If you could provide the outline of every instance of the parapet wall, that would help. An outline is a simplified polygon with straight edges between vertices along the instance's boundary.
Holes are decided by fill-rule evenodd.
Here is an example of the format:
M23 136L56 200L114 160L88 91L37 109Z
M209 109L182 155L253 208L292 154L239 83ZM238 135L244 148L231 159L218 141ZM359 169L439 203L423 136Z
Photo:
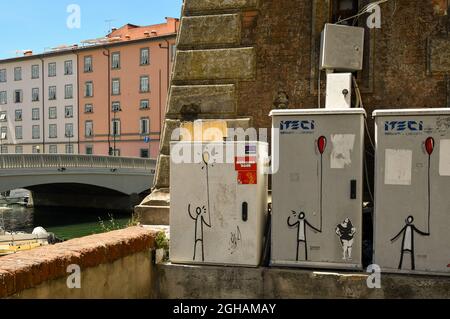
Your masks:
M369 288L367 281L372 279L368 273L342 272L280 268L251 268L192 266L166 264L158 265L156 278L159 282L158 297L164 299L233 299L237 298L250 299L388 299L450 299L450 277L418 276L394 274L382 274L379 278L379 288Z
M151 251L155 246L155 238L157 231L139 227L133 227L126 229L68 241L64 243L45 247L0 258L0 298L65 298L106 298L149 298L153 297L152 282L152 259ZM70 265L80 266L81 289L70 289L67 285L67 280L72 273L67 273Z
M155 226L151 228L135 227L99 235L95 235L10 256L0 258L0 298L33 299L167 299L241 298L248 299L258 298L278 299L343 298L366 299L391 298L450 298L450 277L418 276L381 274L381 289L372 289L367 286L368 273L325 272L314 270L268 268L253 268L175 265L165 264L154 266L151 253L155 246L155 236L164 229ZM67 271L69 265L79 265L81 272L81 289L69 289L67 283L71 275Z

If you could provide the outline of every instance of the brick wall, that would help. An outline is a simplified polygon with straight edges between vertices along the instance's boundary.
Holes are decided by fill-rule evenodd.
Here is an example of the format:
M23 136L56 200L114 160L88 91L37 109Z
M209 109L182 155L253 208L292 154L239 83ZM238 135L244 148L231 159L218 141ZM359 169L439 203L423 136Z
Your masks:
M47 246L28 251L20 252L13 255L1 257L0 282L0 298L127 298L146 298L151 297L151 257L150 250L154 248L157 231L139 227L134 227L126 229L73 240L52 246ZM68 265L78 265L81 269L81 289L68 289L66 283L68 276L67 269Z
M382 5L382 28L370 32L370 41L373 46L370 58L373 70L369 76L373 87L363 90L363 97L368 114L378 108L448 107L447 75L450 70L450 39L448 35L448 19L443 1L419 1L397 0ZM313 108L317 106L316 77L312 78L312 65L317 65L317 61L312 61L312 43L319 44L320 33L316 32L314 40L311 34L314 25L322 20L323 11L329 10L313 3L324 1L286 0L260 1L259 12L256 22L243 28L245 43L255 46L257 65L256 80L240 84L238 92L238 114L253 117L254 123L257 127L270 127L270 119L268 115L279 92L286 92L289 98L289 108ZM323 27L323 23L317 27L318 31Z

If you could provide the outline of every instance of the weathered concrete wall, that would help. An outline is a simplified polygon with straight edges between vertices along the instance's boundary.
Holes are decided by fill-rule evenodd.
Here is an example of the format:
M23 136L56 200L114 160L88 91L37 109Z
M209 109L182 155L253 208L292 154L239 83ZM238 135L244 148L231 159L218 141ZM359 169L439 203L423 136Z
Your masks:
M368 289L367 284L368 274L358 273L336 273L318 272L296 269L260 268L255 269L249 268L216 267L198 266L185 266L165 264L157 266L159 293L158 297L165 299L203 299L207 298L218 299L224 298L229 299L336 299L378 299L382 298L393 299L426 299L430 298L445 299L450 298L450 277L435 277L382 274L381 279L381 289Z
M45 247L0 258L0 298L48 298L52 299L67 298L149 298L153 296L154 291L152 288L153 274L151 251L155 246L154 238L157 232L140 227L135 227L122 230L73 240L60 244ZM81 269L81 289L69 289L66 283L68 276L67 269L68 265L78 265Z

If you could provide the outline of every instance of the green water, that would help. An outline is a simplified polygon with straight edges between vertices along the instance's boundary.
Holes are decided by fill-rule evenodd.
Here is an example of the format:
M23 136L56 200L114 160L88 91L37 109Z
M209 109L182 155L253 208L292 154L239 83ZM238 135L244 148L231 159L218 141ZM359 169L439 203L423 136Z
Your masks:
M105 210L94 210L67 208L26 208L18 206L10 206L12 211L4 213L4 223L7 231L18 231L31 232L36 227L40 226L44 228L49 232L54 233L58 238L66 240L87 236L107 231L106 227L112 230L125 227L131 221L131 213L127 212L112 212ZM104 227L102 227L100 220L103 221Z

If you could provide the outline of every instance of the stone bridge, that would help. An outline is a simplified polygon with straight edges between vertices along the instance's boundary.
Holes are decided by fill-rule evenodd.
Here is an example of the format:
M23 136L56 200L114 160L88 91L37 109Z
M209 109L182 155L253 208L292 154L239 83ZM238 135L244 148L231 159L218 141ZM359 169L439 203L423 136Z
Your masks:
M15 189L24 188L32 192L34 206L49 206L82 207L117 209L130 209L139 202L139 198L148 191L153 185L156 161L151 159L77 155L26 154L22 155L0 155L0 193Z

